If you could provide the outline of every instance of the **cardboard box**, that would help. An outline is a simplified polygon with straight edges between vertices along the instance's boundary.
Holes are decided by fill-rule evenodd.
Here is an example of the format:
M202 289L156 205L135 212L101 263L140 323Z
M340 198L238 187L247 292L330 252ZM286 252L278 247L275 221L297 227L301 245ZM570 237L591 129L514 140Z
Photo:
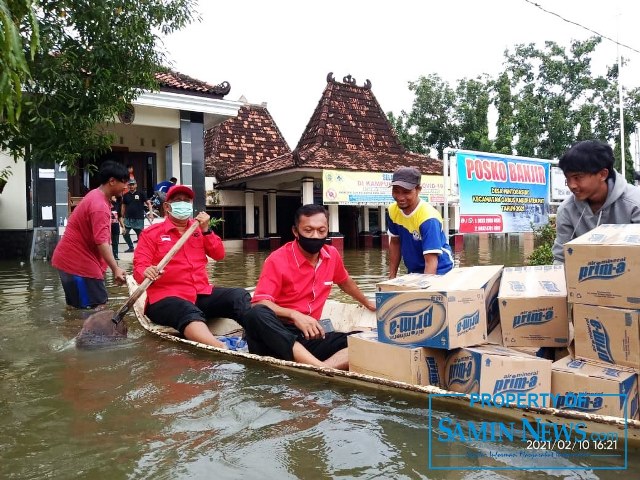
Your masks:
M624 417L624 406L625 398L618 395L628 396L627 419L638 419L638 377L636 373L621 369L614 366L604 367L588 363L582 360L574 360L568 356L552 364L552 394L561 396L554 399L554 407L561 409L569 409L602 415Z
M355 372L388 379L419 385L431 385L442 387L443 379L445 352L441 350L421 347L411 347L387 344L378 341L376 331L348 335L349 370Z
M437 277L436 275L413 273L397 277L393 279L380 282L376 284L376 291L382 292L383 291L394 291L417 290L423 290L429 287L431 282L430 281L433 277Z
M509 348L518 352L537 357L553 361L557 360L556 359L556 348L550 347L509 347Z
M487 340L487 317L497 310L497 293L502 270L501 266L480 266L454 269L442 276L433 276L428 287L422 290L390 291L380 291L376 293L378 339L382 342L395 344L449 349L457 347L484 344Z
M640 291L636 286L640 269L640 224L602 225L564 245L568 297L570 302L584 304L609 306L625 308L640 308Z
M564 268L561 264L542 266L508 267L503 270L498 299L503 339L503 345L509 347L561 347L569 345L569 319L567 309L567 295Z
M614 364L640 370L640 311L588 305L576 304L573 307L573 319L575 331L575 354L576 358L589 360L604 364Z
M478 347L464 348L452 351L447 356L445 367L445 384L447 390L463 393L485 393L491 395L513 393L528 393L549 394L551 389L551 361L522 353L508 348L490 345ZM540 401L540 406L547 406L548 402Z

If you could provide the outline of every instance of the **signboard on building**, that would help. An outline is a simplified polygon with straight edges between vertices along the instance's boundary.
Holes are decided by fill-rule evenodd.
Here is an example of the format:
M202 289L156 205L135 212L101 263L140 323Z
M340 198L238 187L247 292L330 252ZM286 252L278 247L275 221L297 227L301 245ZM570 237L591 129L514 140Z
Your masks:
M382 206L390 205L394 201L391 195L391 187L392 173L331 170L323 170L323 204ZM431 204L444 204L444 182L442 176L430 175L422 175L421 184L422 188L420 197Z
M456 155L459 185L460 233L515 233L532 231L532 227L538 228L547 223L549 210L549 169L550 165L548 161L511 156L474 152L458 151Z
M560 168L555 166L552 166L550 171L551 175L551 201L560 202L571 195L571 192L567 186L566 181L564 174Z

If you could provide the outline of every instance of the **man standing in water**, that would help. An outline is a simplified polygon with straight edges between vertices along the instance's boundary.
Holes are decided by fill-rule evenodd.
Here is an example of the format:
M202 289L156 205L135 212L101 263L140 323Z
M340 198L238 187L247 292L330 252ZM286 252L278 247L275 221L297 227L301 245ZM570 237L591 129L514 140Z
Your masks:
M339 252L333 246L325 245L328 232L328 213L322 205L309 204L301 207L296 211L293 232L295 240L284 245L269 255L265 262L252 299L254 306L245 319L246 339L250 352L322 367L348 369L347 333L337 332L326 332L318 320L334 283L369 310L375 311L375 305L367 299L346 270Z
M124 166L113 161L104 161L100 167L98 175L100 183L99 187L89 192L72 212L63 236L54 251L52 265L58 269L67 304L77 308L94 308L107 302L108 296L104 281L104 276L107 266L111 269L118 285L126 282L126 272L119 267L113 253L111 243L111 198L122 193L128 178L128 173Z
M129 248L124 253L129 253L134 251L134 246L130 234L130 230L134 230L138 239L144 227L145 212L144 208L146 204L149 213L145 214L151 222L153 220L152 213L152 207L151 203L143 192L137 190L137 183L135 179L129 179L128 183L129 191L122 197L121 216L120 220L124 238Z
M244 325L244 316L250 309L250 295L244 288L233 288L215 287L210 284L207 269L208 257L218 261L225 257L225 250L221 239L209 227L209 215L201 211L192 221L194 192L188 187L181 184L169 188L164 205L165 221L154 224L143 231L134 254L134 278L140 284L146 277L154 281L147 289L147 302L145 313L154 323L175 328L187 339L221 348L228 348L212 334L206 323L206 318L219 317L229 317ZM157 266L195 220L201 227L194 232L161 272Z
M396 202L389 206L387 216L388 233L390 237L389 246L389 278L393 280L397 275L401 257L410 273L445 274L453 268L453 256L444 231L442 218L439 212L432 206L420 199L419 195L421 190L421 172L415 167L401 167L394 172L392 179L392 196Z
M564 263L564 244L574 238L584 234L601 224L619 224L640 223L640 188L629 184L624 177L613 168L614 160L613 151L608 144L593 140L587 140L575 144L560 158L558 166L564 173L568 187L572 193L558 208L556 220L556 237L553 247L554 263Z

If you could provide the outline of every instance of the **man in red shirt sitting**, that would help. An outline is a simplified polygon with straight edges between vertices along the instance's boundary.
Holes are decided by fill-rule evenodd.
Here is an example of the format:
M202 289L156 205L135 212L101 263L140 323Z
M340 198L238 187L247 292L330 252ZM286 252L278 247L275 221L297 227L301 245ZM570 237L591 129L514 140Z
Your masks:
M246 338L250 352L322 367L348 369L347 333L325 331L318 321L334 283L368 309L375 312L375 305L367 299L346 270L339 252L333 246L325 245L328 232L328 213L323 206L310 204L301 207L296 211L293 233L296 238L270 254L265 262L252 299L254 306L245 319Z
M117 162L108 160L101 164L98 175L100 183L99 187L87 193L70 216L64 234L55 249L52 259L52 265L58 269L67 304L77 308L95 308L105 304L109 298L104 281L104 274L108 266L112 270L116 283L124 284L126 280L126 272L118 266L111 244L111 197L121 194L128 178L126 168Z
M145 313L156 324L173 327L188 339L220 348L227 347L213 335L205 322L208 317L229 317L243 324L245 313L250 310L250 295L244 288L234 288L214 287L210 284L206 266L208 262L207 256L215 260L224 259L225 251L221 238L209 229L209 215L201 211L192 221L194 192L188 187L181 184L169 188L163 207L166 215L164 222L154 224L143 231L134 254L134 278L139 283L148 278L155 281L147 288L147 302ZM194 221L199 222L200 227L188 240L161 272L157 268L158 264Z

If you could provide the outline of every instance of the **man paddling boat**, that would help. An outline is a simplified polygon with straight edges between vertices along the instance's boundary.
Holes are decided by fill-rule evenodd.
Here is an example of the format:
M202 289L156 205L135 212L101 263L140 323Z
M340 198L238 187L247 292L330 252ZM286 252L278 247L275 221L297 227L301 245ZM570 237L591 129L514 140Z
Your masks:
M156 324L173 327L188 339L220 348L228 348L212 334L206 323L206 318L221 317L232 318L242 325L245 313L250 310L250 295L244 288L213 287L210 283L206 269L207 257L217 260L224 259L225 251L221 238L209 228L209 215L202 211L192 220L194 192L188 187L181 184L169 188L164 205L165 221L151 226L143 231L134 254L134 278L140 284L146 277L154 282L148 287L145 314ZM162 259L194 221L199 222L199 227L161 272L157 266Z

